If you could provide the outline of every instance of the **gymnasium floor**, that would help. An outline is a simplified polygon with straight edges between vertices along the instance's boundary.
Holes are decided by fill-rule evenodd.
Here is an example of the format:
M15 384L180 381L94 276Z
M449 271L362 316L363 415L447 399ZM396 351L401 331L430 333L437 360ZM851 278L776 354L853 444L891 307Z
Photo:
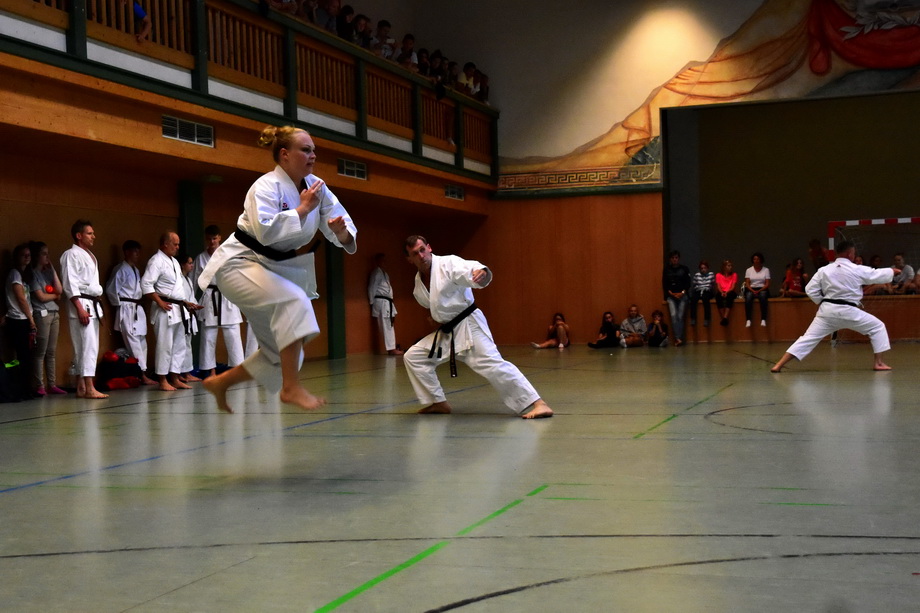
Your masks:
M887 358L895 371L874 374L868 344L822 345L809 359L773 376L767 369L787 345L742 343L595 352L581 345L565 351L503 347L558 413L551 419L532 421L510 417L486 383L463 367L455 380L442 368L454 415L419 415L400 359L374 355L307 364L302 373L307 386L330 400L319 413L293 412L252 385L230 395L238 414L219 414L203 389L166 394L148 389L116 392L106 402L59 398L0 406L0 611L160 612L189 611L252 612L597 611L916 611L920 600L920 387L917 367L920 343L897 343Z

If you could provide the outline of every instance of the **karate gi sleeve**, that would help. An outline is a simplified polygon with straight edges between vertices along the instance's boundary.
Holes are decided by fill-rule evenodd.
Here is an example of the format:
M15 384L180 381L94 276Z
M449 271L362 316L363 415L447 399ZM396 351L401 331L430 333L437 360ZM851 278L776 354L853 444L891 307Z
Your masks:
M295 202L286 202L289 210L282 210L283 191L278 183L262 178L254 184L247 195L244 207L252 226L253 236L264 245L271 245L298 238L302 232L301 220L295 208L299 205L299 199Z
M341 204L328 186L324 185L322 190L323 192L323 198L320 207L320 221L319 228L325 237L331 242L337 246L343 248L347 253L352 254L356 252L356 237L357 231L356 227L347 211ZM338 239L328 226L328 220L340 216L344 217L347 229L353 240L349 245L342 245Z
M83 293L78 283L80 277L79 270L79 263L68 250L61 256L61 269L62 285L65 296L68 300Z

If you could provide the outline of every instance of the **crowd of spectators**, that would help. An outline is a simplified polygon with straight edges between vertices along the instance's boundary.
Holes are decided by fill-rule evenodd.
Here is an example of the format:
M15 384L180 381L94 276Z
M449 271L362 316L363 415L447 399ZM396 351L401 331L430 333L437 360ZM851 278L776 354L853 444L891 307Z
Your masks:
M375 26L370 16L358 12L350 5L341 5L341 0L263 0L265 6L317 26L381 58L395 63L410 71L428 79L433 83L440 98L448 90L457 91L486 104L489 100L489 77L477 68L475 63L468 61L461 66L437 49L430 51L426 48L417 48L414 34L405 33L400 40L393 34L392 24L387 19L379 19Z

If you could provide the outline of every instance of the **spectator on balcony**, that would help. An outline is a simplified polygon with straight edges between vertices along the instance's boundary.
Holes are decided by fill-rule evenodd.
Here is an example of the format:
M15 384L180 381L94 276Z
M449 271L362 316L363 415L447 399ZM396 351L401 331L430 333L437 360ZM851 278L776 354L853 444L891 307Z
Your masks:
M459 64L457 62L451 61L446 57L442 60L447 64L446 78L442 81L447 88L455 89L457 87L458 79L460 72Z
M418 63L417 68L417 73L421 76L428 78L430 75L430 64L429 53L427 49L423 48L417 52Z
M386 20L379 20L376 32L371 41L371 51L384 59L393 59L396 40L390 36L391 24Z
M299 0L268 0L268 6L272 9L296 17L301 9Z
M345 5L340 10L336 18L336 25L338 36L346 41L356 43L355 28L355 21L356 15L353 7L349 5Z
M456 76L456 89L462 93L472 96L473 80L476 69L475 63L471 62L466 62L462 71Z
M446 68L446 64L443 60L443 55L439 49L433 52L430 56L429 79L433 81L435 84L445 82L447 77Z
M316 25L334 34L337 34L337 16L340 11L340 0L320 0L317 8L315 12Z
M417 55L414 50L415 38L413 34L406 34L403 39L402 44L397 55L397 62L406 69L415 72L418 68L418 62Z
M135 32L135 38L140 45L149 37L152 27L151 19L141 5L136 1L132 1L133 9ZM122 0L122 4L127 4L128 0Z
M318 24L317 15L319 0L302 0L298 16L302 19L314 24Z
M477 70L474 76L475 93L473 97L484 104L489 104L489 76Z
M369 17L363 14L358 14L354 19L354 43L365 49L371 50L372 33L371 22Z

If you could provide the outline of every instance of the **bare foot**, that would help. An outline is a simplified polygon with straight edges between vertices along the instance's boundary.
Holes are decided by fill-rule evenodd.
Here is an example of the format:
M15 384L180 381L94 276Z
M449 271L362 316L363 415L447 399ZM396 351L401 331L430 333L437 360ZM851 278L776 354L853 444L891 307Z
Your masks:
M157 382L154 380L145 375L143 375L141 380L143 385L157 385Z
M177 380L172 382L174 387L177 389L192 389L191 387L180 380Z
M419 410L417 414L449 414L452 410L450 405L445 401L437 402L430 405Z
M84 395L79 397L90 399L104 399L109 397L108 395L100 392L93 388L87 390Z
M280 394L280 398L282 402L295 405L306 411L310 411L318 409L326 404L326 399L315 396L299 385L295 387L281 390Z
M388 355L394 356L398 356L403 355L404 352L399 349L388 350Z
M229 405L227 401L226 395L228 388L219 377L208 377L203 383L203 387L214 396L219 410L228 413L233 413L233 409Z
M782 369L782 366L780 366L774 365L770 370L771 373L780 373Z
M533 403L531 410L522 415L522 418L527 419L531 419L548 418L553 416L553 410L541 399L539 399Z
M191 374L187 374L183 380L185 382L199 382L203 380Z
M166 391L171 392L177 390L177 388L170 385L170 383L164 380L159 383L158 388L161 391Z
M873 369L873 370L878 371L888 371L892 370L892 367L888 366L887 364L883 363L879 362L881 363L876 363Z

